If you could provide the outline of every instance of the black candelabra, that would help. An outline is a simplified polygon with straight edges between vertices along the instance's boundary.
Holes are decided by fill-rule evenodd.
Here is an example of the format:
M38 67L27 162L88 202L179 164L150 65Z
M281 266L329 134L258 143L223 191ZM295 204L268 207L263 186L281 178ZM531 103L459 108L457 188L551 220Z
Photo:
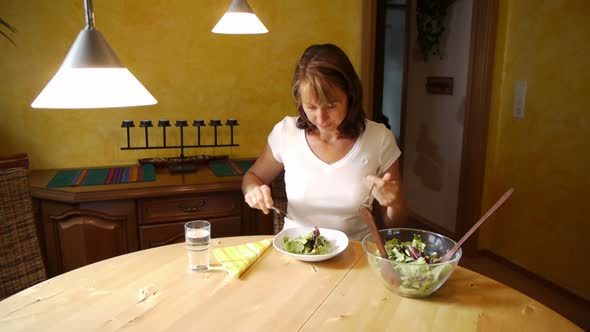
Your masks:
M134 120L123 120L121 126L126 129L127 146L119 149L124 150L166 149L180 149L180 156L177 158L169 158L163 159L159 158L140 159L139 163L152 163L158 166L168 166L172 172L191 172L195 170L195 164L204 160L225 158L228 156L199 156L185 157L184 152L184 148L234 147L239 145L234 142L234 127L239 125L237 119L228 119L224 125L220 119L211 119L207 125L203 119L198 119L193 121L192 126L196 128L196 144L185 144L185 128L190 126L186 120L176 120L174 126L179 129L180 145L167 145L167 128L171 127L170 120L159 120L157 126L161 128L162 132L162 140L161 145L150 145L149 136L149 129L153 127L152 120L141 120L139 126L144 129L145 138L144 145L140 145L132 146L130 132L135 126ZM229 127L230 133L230 144L220 144L218 138L218 127L225 126ZM203 144L201 137L203 131L202 127L213 127L213 144Z

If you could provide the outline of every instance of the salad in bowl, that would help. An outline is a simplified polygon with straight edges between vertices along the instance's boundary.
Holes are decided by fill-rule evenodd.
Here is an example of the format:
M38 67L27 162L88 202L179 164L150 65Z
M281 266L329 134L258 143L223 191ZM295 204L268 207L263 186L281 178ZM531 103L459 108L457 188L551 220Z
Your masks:
M404 228L393 228L378 231L384 243L387 258L383 258L378 251L374 236L369 233L362 241L362 246L367 255L368 261L371 267L381 278L386 288L397 294L408 297L425 297L430 295L442 286L452 273L456 267L462 254L461 248L457 251L451 259L445 262L441 262L441 257L454 246L455 241L440 234L423 230Z

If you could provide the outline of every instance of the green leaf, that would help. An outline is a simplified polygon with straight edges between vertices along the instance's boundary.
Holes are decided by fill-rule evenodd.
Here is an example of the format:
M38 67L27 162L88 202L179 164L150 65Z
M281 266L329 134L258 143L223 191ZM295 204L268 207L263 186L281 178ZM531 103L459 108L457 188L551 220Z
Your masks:
M315 255L328 254L332 247L330 241L326 239L323 235L315 236L312 231L310 234L290 239L285 236L283 239L283 248L288 252L296 254Z

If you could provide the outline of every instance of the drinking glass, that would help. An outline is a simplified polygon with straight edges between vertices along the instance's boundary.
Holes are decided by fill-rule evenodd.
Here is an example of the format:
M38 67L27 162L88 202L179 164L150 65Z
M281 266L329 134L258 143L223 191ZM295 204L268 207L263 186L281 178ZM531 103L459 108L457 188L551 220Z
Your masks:
M185 223L185 239L189 265L190 269L194 271L207 271L209 268L210 235L211 225L208 221L202 220L196 220Z

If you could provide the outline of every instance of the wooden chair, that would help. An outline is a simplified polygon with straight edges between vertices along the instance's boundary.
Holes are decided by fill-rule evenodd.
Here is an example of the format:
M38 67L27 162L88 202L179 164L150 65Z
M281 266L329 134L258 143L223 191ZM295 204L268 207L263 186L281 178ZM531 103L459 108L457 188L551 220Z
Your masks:
M34 217L34 213L31 194L27 175L28 161L26 154L0 158L0 300L29 287L46 279L46 272L40 247Z
M270 185L274 206L283 211L287 211L287 204L288 202L285 189L284 173L282 173L272 181ZM273 215L273 226L274 234L278 234L283 228L284 224L284 217L277 213L271 212Z

